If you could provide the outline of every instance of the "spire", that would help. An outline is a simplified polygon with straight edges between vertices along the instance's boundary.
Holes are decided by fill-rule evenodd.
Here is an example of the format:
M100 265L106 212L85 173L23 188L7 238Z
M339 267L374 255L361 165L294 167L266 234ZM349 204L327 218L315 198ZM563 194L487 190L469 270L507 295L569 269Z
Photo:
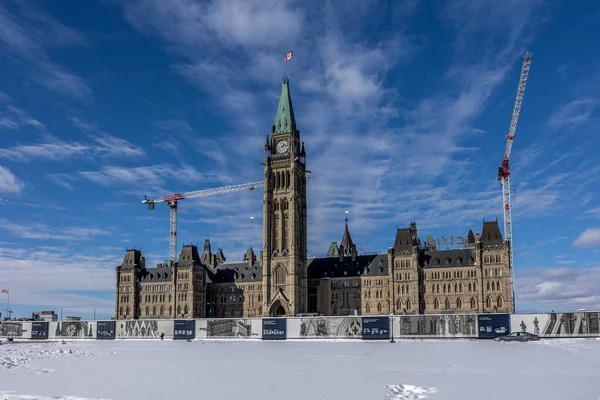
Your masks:
M348 227L348 210L344 213L346 214L345 221L345 229L343 237L340 246L343 250L344 256L350 256L354 245L351 238Z
M273 135L292 132L296 125L292 104L292 102L289 87L289 78L284 78L282 82L281 92L274 125L272 131Z

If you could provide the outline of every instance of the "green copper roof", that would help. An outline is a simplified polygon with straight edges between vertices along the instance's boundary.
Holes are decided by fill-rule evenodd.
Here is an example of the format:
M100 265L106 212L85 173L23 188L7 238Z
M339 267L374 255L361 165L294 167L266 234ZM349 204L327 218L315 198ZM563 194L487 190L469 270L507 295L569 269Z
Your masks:
M292 104L289 86L289 81L286 77L282 83L281 92L274 125L275 125L273 135L291 132L291 125L296 125Z

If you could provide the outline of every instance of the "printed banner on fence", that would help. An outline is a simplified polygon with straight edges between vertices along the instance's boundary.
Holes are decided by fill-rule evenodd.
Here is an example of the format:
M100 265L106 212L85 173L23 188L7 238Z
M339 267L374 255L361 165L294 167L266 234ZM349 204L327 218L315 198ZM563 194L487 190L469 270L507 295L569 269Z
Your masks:
M102 340L114 340L116 336L116 321L97 321L97 339Z
M174 323L174 337L173 335L174 340L178 340L195 339L195 320L175 320Z
M385 339L390 339L390 317L362 317L362 338L370 340Z
M49 333L49 322L33 322L32 324L31 339L48 339Z
M510 314L479 314L478 317L478 338L494 338L500 336L506 335L510 333Z
M284 318L263 318L262 323L262 340L285 340L287 332L287 320Z

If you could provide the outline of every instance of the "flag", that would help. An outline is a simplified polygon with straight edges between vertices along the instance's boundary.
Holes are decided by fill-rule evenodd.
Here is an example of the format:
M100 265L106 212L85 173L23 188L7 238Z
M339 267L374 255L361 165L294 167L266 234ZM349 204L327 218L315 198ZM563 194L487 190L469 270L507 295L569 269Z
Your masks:
M285 56L285 62L289 61L289 59L291 59L294 54L293 51L289 50L291 51Z
M8 289L4 289L3 288L2 293L4 293L8 294L9 292L9 290Z

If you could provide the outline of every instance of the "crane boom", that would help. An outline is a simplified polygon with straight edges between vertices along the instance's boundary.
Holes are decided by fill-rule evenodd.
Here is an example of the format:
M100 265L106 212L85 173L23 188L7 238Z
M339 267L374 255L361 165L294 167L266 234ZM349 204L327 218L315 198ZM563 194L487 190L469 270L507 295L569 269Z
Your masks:
M511 302L512 312L515 313L515 291L514 287L515 283L514 264L512 222L511 189L509 162L523 100L531 66L532 56L528 51L523 57L520 75L513 111L508 133L504 155L501 165L498 169L498 177L497 179L501 181L504 219L504 238L509 244L509 266L510 270Z
M177 242L177 213L178 201L186 199L191 199L246 190L254 190L255 188L264 186L264 181L248 183L221 187L187 192L174 193L162 196L156 199L152 200L145 197L142 201L143 204L147 204L149 210L153 210L156 203L168 203L170 210L170 260L174 262L176 258Z

